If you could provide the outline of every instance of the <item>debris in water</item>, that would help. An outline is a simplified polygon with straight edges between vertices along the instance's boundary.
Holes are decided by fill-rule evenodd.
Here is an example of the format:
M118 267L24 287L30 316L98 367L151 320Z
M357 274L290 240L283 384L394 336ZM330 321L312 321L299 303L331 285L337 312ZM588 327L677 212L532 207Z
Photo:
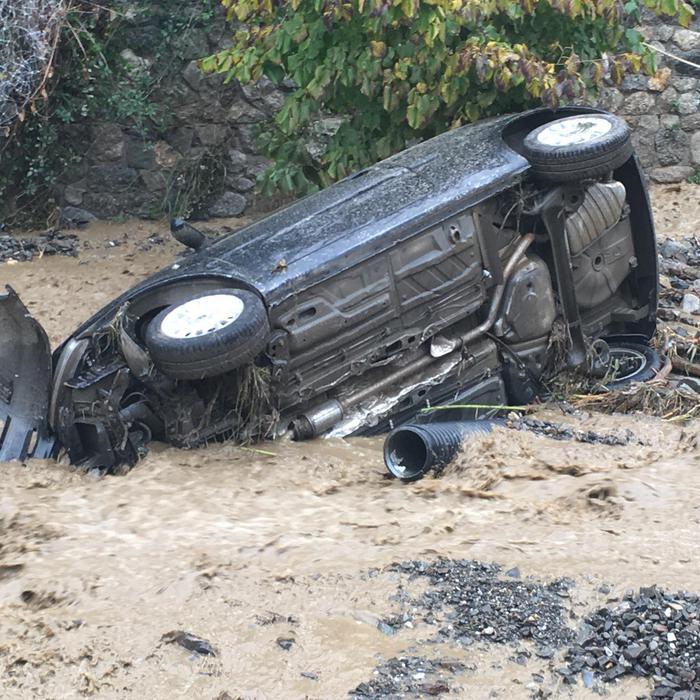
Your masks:
M572 440L583 443L592 444L601 444L611 446L625 446L631 444L645 444L638 440L632 431L628 429L621 434L607 433L600 433L590 430L578 430L569 426L532 418L520 417L509 421L509 427L518 430L524 430L558 440Z
M190 633L179 630L175 630L167 633L161 637L161 641L167 643L176 643L188 650L203 656L217 656L217 652L209 642Z

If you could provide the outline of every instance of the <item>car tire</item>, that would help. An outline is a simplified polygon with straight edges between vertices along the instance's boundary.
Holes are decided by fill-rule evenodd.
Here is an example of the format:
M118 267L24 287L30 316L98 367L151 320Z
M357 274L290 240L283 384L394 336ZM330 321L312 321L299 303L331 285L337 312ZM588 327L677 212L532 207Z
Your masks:
M251 362L267 344L270 330L266 309L261 299L255 293L238 289L219 289L197 294L185 301L165 308L148 324L145 334L145 342L155 366L165 374L174 378L193 380L217 376Z
M534 175L541 180L558 183L578 181L603 176L618 168L632 156L633 152L629 126L623 119L607 114L585 114L563 118L546 123L528 133L523 142L523 154L529 161Z
M639 383L649 381L655 378L662 366L663 362L661 356L652 348L643 344L623 342L610 342L609 346L611 369L613 362L620 366L622 362L629 364L618 378L613 376L611 380L602 382L607 390L612 390L620 389L633 383Z

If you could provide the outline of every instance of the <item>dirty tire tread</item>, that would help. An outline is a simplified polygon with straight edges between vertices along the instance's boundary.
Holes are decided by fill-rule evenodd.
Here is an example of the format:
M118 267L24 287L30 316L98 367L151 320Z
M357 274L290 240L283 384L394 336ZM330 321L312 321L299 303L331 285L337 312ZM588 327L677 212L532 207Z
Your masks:
M153 319L146 330L146 344L156 367L165 374L177 379L201 379L219 375L251 362L266 346L270 331L266 310L260 298L248 290L231 289L227 288L194 295L191 299L218 294L234 294L244 302L244 311L234 323L207 335L184 339L169 338L160 332L160 324L173 307L166 308Z

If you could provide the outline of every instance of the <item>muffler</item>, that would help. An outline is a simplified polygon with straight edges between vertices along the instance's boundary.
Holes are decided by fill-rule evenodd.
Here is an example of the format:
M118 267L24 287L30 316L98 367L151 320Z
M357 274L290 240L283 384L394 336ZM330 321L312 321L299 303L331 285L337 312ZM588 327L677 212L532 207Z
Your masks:
M490 433L495 425L501 425L503 421L493 420L472 420L468 421L418 424L407 424L397 428L387 435L384 445L384 460L389 473L403 481L411 481L419 479L430 470L444 466L455 457L464 441L472 436Z

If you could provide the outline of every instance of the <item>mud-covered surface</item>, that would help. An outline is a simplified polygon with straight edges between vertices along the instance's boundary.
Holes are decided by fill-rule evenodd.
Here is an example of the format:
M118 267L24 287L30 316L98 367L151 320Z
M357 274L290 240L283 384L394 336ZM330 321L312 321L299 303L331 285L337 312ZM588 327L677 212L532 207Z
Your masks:
M304 444L277 442L251 449L226 444L186 452L156 444L147 458L126 476L97 478L54 463L4 464L0 504L0 680L3 698L360 698L580 698L693 697L700 568L697 540L700 491L700 422L666 421L641 414L609 416L565 406L544 409L522 420L518 430L500 428L471 442L441 476L405 485L385 478L380 439L327 440ZM53 345L116 294L173 259L180 250L162 227L137 222L130 224L96 224L76 233L81 244L77 257L52 256L0 267L4 282L10 282L47 329ZM655 193L661 234L694 235L666 221L676 191ZM681 322L693 339L695 315ZM684 201L699 201L696 192L683 190Z

